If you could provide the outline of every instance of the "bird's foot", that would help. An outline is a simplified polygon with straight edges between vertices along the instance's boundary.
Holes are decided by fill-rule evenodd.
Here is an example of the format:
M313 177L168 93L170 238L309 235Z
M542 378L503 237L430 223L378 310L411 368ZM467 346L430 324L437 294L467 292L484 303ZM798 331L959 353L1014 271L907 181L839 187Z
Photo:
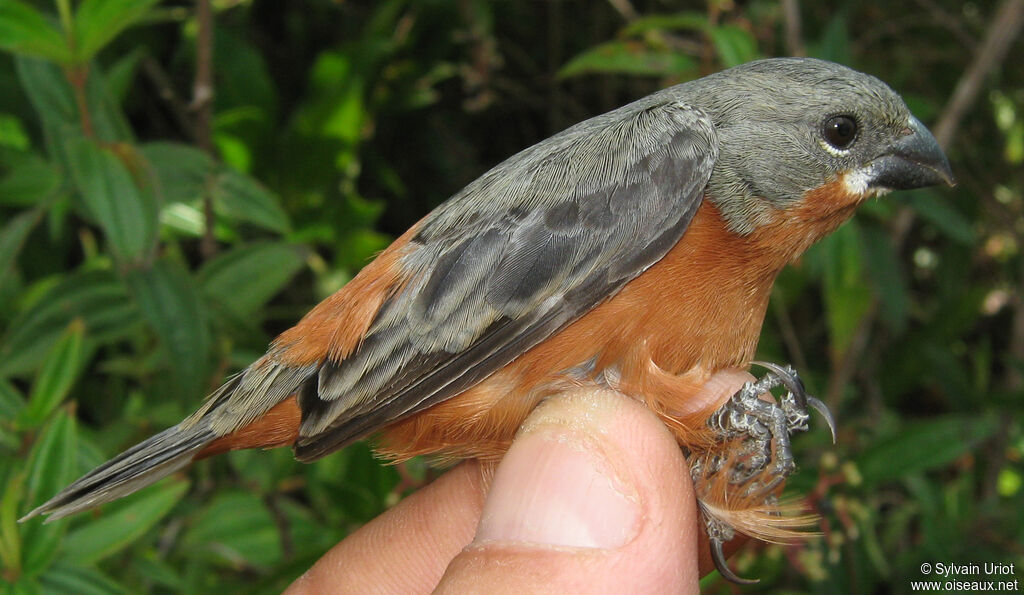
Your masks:
M763 362L752 362L769 371L760 379L746 384L708 419L708 425L715 433L720 443L729 446L708 456L691 457L691 472L695 485L707 485L716 480L724 480L719 475L724 473L728 494L733 499L771 505L776 501L776 490L796 468L789 439L791 434L808 430L809 408L817 411L825 418L835 442L835 422L826 405L821 401L807 394L804 385L792 367ZM735 583L746 584L757 582L739 577L728 568L722 546L735 536L735 529L723 520L710 513L708 507L702 505L702 513L714 563L722 576ZM787 392L775 402L764 400L761 396L780 386Z

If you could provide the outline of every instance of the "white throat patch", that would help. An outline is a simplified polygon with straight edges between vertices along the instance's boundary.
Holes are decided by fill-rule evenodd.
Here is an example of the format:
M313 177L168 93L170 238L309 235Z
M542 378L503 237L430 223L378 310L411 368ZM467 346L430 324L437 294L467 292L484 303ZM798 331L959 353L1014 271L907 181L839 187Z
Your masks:
M866 198L880 196L891 192L891 189L878 187L871 188L870 183L873 177L874 171L874 164L869 164L864 167L847 172L843 176L843 182L844 188L849 194Z

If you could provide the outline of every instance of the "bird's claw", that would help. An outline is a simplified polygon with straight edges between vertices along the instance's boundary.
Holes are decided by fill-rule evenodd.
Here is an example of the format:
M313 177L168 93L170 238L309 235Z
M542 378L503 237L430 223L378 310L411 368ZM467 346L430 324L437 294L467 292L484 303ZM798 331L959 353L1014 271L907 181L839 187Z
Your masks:
M807 400L808 405L821 415L825 420L829 428L833 444L837 442L836 424L831 412L823 401L808 395Z
M747 383L708 419L708 424L717 434L722 443L734 442L738 445L724 454L707 458L691 457L691 473L696 483L704 482L720 471L729 472L728 483L740 489L744 498L764 496L765 503L774 499L774 492L796 468L790 443L790 434L808 430L809 408L820 413L829 427L834 443L836 438L835 420L825 404L807 393L803 383L792 367L756 361L752 363L769 370L761 379ZM739 577L728 568L722 546L734 537L736 531L725 522L713 516L703 509L703 516L714 563L720 574L729 581L740 584L750 584L758 581ZM786 392L776 403L759 398L779 386L785 387Z
M835 420L826 404L817 398L807 394L804 384L794 369L790 366L780 366L771 362L759 361L750 362L769 370L769 375L777 376L788 392L787 397L792 397L796 402L796 406L806 415L808 406L819 413L825 420L830 430L833 444L835 444L837 437Z
M741 577L735 574L728 565L724 552L723 545L735 536L735 530L725 523L705 513L703 516L710 547L712 560L720 575L731 582L745 585L758 583L760 579L749 579Z

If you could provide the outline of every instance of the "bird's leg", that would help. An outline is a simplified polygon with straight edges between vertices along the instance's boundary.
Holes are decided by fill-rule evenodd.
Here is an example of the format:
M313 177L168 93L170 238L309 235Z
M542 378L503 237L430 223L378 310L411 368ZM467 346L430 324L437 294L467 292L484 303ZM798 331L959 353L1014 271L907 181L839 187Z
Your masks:
M707 485L718 473L727 473L728 492L741 500L754 499L769 505L775 501L775 491L795 469L789 435L808 430L809 408L816 410L824 416L835 440L835 423L827 407L819 400L807 394L802 382L793 369L765 362L753 362L769 371L760 380L747 383L707 419L707 424L714 431L719 443L727 446L723 451L707 456L690 456L691 474L696 485ZM727 567L722 545L735 537L735 529L723 520L711 514L707 506L702 506L702 513L715 564L722 576L731 581L743 584L757 582L738 577ZM784 387L786 392L777 403L760 398L778 386Z

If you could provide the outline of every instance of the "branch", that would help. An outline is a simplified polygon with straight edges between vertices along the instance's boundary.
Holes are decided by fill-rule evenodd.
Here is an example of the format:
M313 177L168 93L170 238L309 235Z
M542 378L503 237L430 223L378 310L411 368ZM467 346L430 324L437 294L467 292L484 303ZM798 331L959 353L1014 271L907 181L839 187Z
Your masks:
M944 149L950 145L964 115L974 103L989 73L1002 62L1012 43L1019 34L1024 20L1024 0L1005 0L993 18L983 42L972 63L959 81L949 102L934 128L935 138Z
M196 142L200 149L212 156L214 152L212 137L213 101L214 92L213 73L213 15L211 0L196 0L196 10L198 29L196 44L196 70L193 88L193 99L190 108L196 112L195 129ZM205 228L200 247L202 255L207 259L214 255L217 249L214 234L215 216L212 196L209 191L204 191L203 198Z
M787 52L790 56L806 56L806 51L802 39L802 27L799 4L799 0L783 0L782 4L786 46Z
M69 66L65 72L68 80L72 88L84 136L95 140L96 136L89 107L86 87L88 80L89 69L88 64Z
M637 19L640 15L630 1L631 0L608 0L609 4L628 22L631 22Z
M934 0L914 0L923 9L929 12L935 22L943 26L953 35L958 38L960 42L967 49L973 53L977 50L978 44L977 40L966 28L963 24L961 19L947 11Z

